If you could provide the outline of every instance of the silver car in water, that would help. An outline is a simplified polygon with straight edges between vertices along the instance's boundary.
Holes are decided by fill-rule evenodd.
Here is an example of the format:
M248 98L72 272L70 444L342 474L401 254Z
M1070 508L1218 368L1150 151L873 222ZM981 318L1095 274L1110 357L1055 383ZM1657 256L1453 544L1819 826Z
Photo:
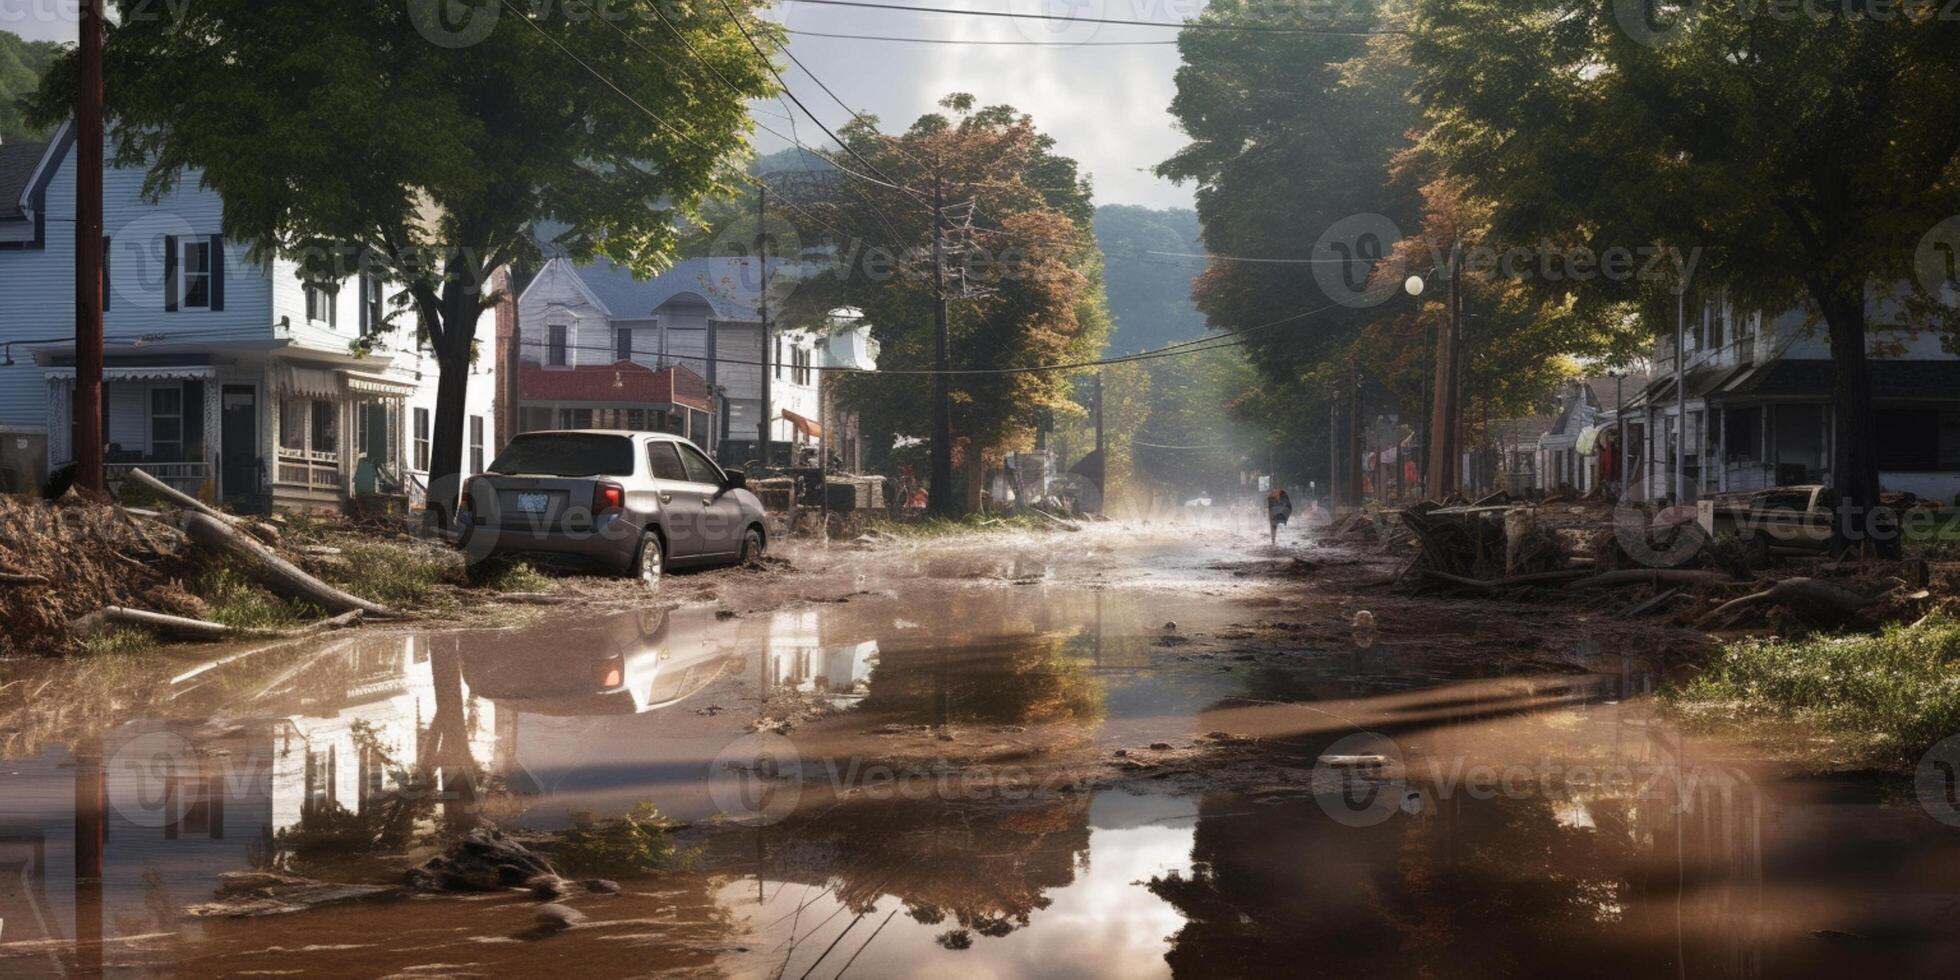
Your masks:
M587 559L653 584L668 568L746 562L760 557L767 545L767 525L759 498L746 489L741 471L726 471L688 440L670 434L613 430L533 431L514 437L483 474L465 482L458 513L458 541L475 569L494 558L523 555L559 555Z

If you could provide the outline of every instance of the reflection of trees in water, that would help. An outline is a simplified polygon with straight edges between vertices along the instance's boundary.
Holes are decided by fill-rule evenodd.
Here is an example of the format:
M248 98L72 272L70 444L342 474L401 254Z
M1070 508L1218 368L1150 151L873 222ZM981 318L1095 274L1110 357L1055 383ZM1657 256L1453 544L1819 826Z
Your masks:
M885 798L858 801L809 817L797 817L761 832L765 866L789 880L834 882L838 897L852 913L869 913L883 894L899 898L908 916L922 924L950 926L938 939L949 950L970 947L974 936L999 937L1029 925L1033 914L1051 904L1045 892L1071 884L1089 849L1088 797L1067 796L1018 804L964 804L936 799ZM727 835L730 857L754 842L746 835Z
M1190 874L1159 875L1146 886L1188 919L1166 957L1175 972L1245 974L1291 969L1309 960L1323 973L1426 972L1442 975L1509 975L1570 962L1581 937L1619 914L1631 890L1627 877L1634 850L1611 806L1595 807L1598 830L1561 824L1546 799L1454 799L1435 815L1395 817L1374 827L1356 828L1333 822L1311 798L1263 808L1215 793L1202 800Z
M860 710L895 714L940 724L966 722L1031 723L1069 720L1091 723L1104 717L1104 687L1079 659L1067 655L1065 636L1034 636L944 649L885 650L881 655Z

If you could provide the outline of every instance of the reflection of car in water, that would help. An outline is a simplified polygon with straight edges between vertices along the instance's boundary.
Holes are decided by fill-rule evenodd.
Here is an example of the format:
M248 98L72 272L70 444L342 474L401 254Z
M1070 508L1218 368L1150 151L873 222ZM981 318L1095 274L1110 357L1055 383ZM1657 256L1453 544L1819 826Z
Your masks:
M570 625L559 633L551 651L540 654L535 636L522 631L507 640L496 636L472 647L464 661L463 674L470 691L513 710L544 715L577 716L647 712L683 701L741 662L717 644L677 644L670 641L666 610L642 610L602 618L588 625Z

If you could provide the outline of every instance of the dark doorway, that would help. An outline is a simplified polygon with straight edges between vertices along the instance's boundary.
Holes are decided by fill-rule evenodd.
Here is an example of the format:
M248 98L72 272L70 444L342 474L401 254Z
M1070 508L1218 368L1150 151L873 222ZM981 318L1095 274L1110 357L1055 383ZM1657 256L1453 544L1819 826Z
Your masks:
M221 492L225 499L234 500L255 494L259 490L258 469L256 391L251 385L225 385L222 390L221 441Z

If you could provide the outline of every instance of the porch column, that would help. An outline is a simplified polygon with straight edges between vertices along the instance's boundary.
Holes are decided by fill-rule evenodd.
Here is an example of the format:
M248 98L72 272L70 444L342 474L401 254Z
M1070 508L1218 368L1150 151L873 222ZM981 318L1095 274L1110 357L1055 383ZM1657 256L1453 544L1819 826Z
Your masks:
M203 382L203 450L202 457L207 469L206 485L210 486L212 498L217 500L220 477L219 464L219 454L222 441L222 378L214 371Z
M277 482L284 392L269 383L265 387L266 393L266 430L262 437L265 468L263 483L267 491Z

